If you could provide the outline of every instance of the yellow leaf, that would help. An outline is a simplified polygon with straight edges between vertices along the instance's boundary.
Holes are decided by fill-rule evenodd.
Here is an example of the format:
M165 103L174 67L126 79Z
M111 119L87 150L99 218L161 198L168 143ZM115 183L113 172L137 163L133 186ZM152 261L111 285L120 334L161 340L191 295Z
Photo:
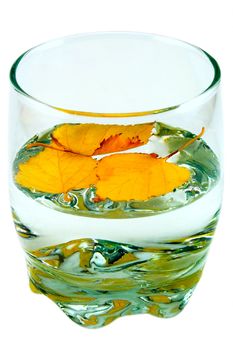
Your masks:
M25 162L19 164L18 172L15 177L15 181L20 185L29 189L43 192L56 194L57 193L66 193L72 189L77 189L86 188L93 184L97 181L96 174L96 169L97 161L89 157L75 154L70 152L66 152L50 148L46 148Z
M55 140L67 150L80 154L89 156L99 154L115 152L125 150L142 145L147 143L152 131L154 124L149 122L148 124L130 125L110 125L88 124L63 124L59 126L53 131L52 136Z
M161 158L157 158L153 155L140 153L127 153L123 154L117 154L105 157L99 161L97 169L97 175L99 180L96 184L96 195L102 199L108 198L114 201L129 200L146 200L154 196L160 196L172 191L183 184L188 181L191 175L188 169L175 164L166 162L166 159Z
M104 144L102 140L99 148L95 148L97 144L95 140L85 141L85 137L93 135L94 137L93 124L85 125L81 126L86 130L82 135L82 145L79 140L75 144L75 137L72 130L80 125L71 126L71 130L66 124L56 129L65 127L62 133L62 137L64 137L64 130L67 130L67 136L71 131L72 137L68 135L66 143L61 144L63 139L53 139L51 143L45 144L39 142L30 144L26 147L29 149L33 147L43 146L45 148L41 152L31 157L25 162L19 164L15 180L18 184L34 191L39 191L49 193L62 193L66 194L69 190L85 188L95 185L97 197L94 201L103 200L108 198L114 201L131 200L146 200L152 197L163 195L172 191L186 182L190 179L191 173L187 168L171 163L167 162L168 159L190 145L203 135L204 129L203 127L201 133L181 146L181 147L163 158L158 158L158 154L134 153L114 154L103 158L98 161L89 156L77 154L77 152L96 152L101 149L105 151L113 148L114 150L119 147L129 147L133 139L133 126L127 126L124 133L119 134L118 139L111 135ZM149 132L148 125L152 128L152 124L148 124L144 124L145 129L140 129L142 125L137 126L140 130L140 139L145 142ZM107 136L110 129L118 126L108 126L105 133ZM130 135L130 142L126 141L124 135ZM101 124L99 130L103 130ZM65 199L69 200L68 195ZM96 136L98 140L98 133Z

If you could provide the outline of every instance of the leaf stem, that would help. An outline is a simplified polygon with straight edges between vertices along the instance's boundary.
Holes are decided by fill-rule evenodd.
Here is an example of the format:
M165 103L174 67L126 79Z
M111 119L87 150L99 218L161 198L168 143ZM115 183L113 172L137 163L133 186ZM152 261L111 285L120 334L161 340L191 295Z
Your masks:
M205 129L203 126L201 132L192 139L188 141L183 145L176 150L171 153L162 159L166 160L170 158L176 154L180 152L200 138L201 138L205 131Z

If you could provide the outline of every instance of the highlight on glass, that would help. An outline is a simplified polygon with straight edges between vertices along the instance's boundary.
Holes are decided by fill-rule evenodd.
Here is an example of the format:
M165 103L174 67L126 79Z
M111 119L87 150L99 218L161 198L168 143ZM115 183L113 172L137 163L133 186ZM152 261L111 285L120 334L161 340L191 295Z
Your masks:
M17 59L10 72L11 88L10 123L11 143L10 156L11 167L10 186L12 212L16 230L25 253L30 286L33 292L43 294L56 303L65 314L78 324L91 328L101 327L122 316L143 313L165 318L175 316L185 307L201 276L210 244L214 234L221 204L222 184L221 147L222 143L221 124L221 106L219 94L220 70L214 58L201 49L181 41L156 35L130 32L109 32L103 33L81 34L48 42L31 49Z

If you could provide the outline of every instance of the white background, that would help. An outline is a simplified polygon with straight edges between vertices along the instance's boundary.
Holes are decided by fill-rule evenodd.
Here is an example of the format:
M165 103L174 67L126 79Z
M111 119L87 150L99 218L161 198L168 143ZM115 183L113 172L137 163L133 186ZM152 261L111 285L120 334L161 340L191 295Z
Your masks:
M192 1L184 0L142 0L63 0L22 0L18 1L8 0L0 3L0 91L1 141L0 178L1 192L0 210L1 222L0 255L0 316L2 320L0 342L0 347L7 350L16 347L20 349L88 349L139 349L147 347L151 349L200 349L217 347L226 350L233 348L233 289L233 235L231 223L232 217L232 192L233 180L232 176L233 148L232 143L233 113L232 109L233 95L233 52L232 43L233 17L232 0L198 0ZM31 293L29 289L23 254L16 236L10 216L7 187L7 154L8 84L8 72L14 59L27 49L49 39L79 32L104 31L109 30L138 31L151 32L176 37L200 46L214 56L220 64L222 71L222 89L225 129L225 189L223 210L215 238L210 251L203 277L189 303L180 315L172 319L160 319L146 315L130 316L117 320L105 328L97 330L85 330L71 321L50 301L45 297Z

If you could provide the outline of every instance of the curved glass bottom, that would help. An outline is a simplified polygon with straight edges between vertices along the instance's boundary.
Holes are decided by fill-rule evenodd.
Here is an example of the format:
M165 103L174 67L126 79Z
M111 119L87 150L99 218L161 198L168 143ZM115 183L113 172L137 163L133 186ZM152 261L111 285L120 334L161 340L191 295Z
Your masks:
M196 235L180 240L170 242L154 244L153 247L144 247L103 240L80 239L32 251L26 251L26 255L31 289L45 295L55 302L74 322L89 328L96 328L104 326L121 316L146 313L156 316L166 318L177 315L187 303L201 276L209 246L216 226L217 216L215 216L208 226Z
M201 270L198 274L191 276L188 284L190 283L194 285L192 288L188 288L183 291L177 292L170 292L164 291L163 293L151 294L134 295L129 293L120 292L119 294L110 294L107 298L103 296L95 298L81 296L76 298L77 302L55 302L61 309L71 320L80 325L89 328L99 328L109 324L117 318L128 315L147 314L163 318L168 318L173 317L180 313L187 303L193 292L195 286L201 274ZM41 289L39 291L31 281L30 285L32 292L41 293ZM44 291L43 293L48 296ZM54 298L50 296L51 299Z

